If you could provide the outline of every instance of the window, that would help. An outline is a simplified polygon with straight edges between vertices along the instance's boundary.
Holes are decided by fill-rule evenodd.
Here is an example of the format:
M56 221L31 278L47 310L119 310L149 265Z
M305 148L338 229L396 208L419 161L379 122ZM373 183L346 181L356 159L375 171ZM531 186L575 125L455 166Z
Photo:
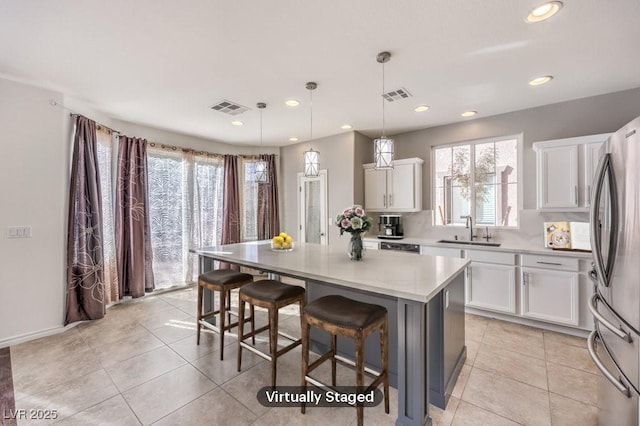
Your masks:
M518 227L518 202L519 198L518 183L518 153L521 137L514 136L505 138L487 139L459 144L433 147L433 184L435 219L436 225L466 225L466 215L472 215L475 224L482 226Z
M221 160L209 157L159 149L149 148L147 160L148 174L149 209L153 258L153 269L156 287L159 289L194 282L198 270L197 257L188 251L191 249L220 244L222 229L222 216L224 167Z
M254 241L258 239L258 184L255 180L255 162L250 160L242 160L242 172L241 183L242 181L241 215L242 219L241 236L242 241Z

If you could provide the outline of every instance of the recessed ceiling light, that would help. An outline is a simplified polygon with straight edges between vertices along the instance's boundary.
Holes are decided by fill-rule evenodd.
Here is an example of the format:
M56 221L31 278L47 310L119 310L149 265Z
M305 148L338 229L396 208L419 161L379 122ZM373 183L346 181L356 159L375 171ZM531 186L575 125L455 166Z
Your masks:
M462 117L469 117L473 116L477 114L477 111L466 111L461 114Z
M237 126L242 126L244 123L243 122L238 120L235 120L231 122L232 125Z
M294 99L290 99L286 101L285 100L285 104L290 107L295 107L299 105L299 101L298 101Z
M537 86L542 85L549 82L553 79L553 76L541 76L533 79L529 81L529 85L533 86Z
M352 129L352 125L347 124L343 124L341 127L341 129L348 130L348 129Z
M293 142L297 142L299 139L296 137L292 137L288 139L290 140L288 141Z
M539 22L547 19L556 14L562 7L563 3L559 1L548 1L537 6L530 12L526 19L529 22Z
M429 106L424 105L420 105L413 110L416 112L423 112L428 110L429 108Z

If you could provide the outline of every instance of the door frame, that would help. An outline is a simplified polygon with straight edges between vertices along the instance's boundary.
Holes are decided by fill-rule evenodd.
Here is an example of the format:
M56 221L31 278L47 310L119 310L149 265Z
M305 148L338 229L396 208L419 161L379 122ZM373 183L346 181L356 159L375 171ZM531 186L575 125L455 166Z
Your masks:
M306 230L305 227L305 222L303 214L304 208L304 199L303 194L304 182L317 180L320 181L320 194L321 200L324 204L324 209L322 209L320 220L320 229L321 235L320 240L320 244L326 245L329 241L328 230L328 224L329 220L328 215L328 199L327 176L327 169L319 170L319 175L316 177L305 177L302 172L297 174L297 184L298 188L297 197L297 212L299 236L301 243L304 239Z

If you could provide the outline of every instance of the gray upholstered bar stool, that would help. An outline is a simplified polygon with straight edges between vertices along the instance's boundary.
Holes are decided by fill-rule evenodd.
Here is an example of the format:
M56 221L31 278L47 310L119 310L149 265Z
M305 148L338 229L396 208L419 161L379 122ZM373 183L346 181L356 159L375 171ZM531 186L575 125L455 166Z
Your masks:
M223 360L224 342L224 336L225 332L238 325L238 321L231 323L230 295L231 290L244 286L253 282L253 276L249 274L227 269L218 269L201 274L198 279L198 297L197 320L197 344L200 345L200 332L203 324L207 327L219 332L220 336L220 360ZM220 293L220 304L218 309L203 313L203 296L205 288ZM213 317L219 313L219 321L218 328L204 321L208 318ZM253 323L253 310L250 318ZM227 318L225 324L225 313Z
M307 375L325 361L331 358L332 366L332 386L336 386L336 360L356 368L356 384L361 390L364 385L364 372L369 374L375 378L364 392L372 390L382 383L384 392L385 413L389 413L388 347L388 315L385 307L361 302L337 295L330 295L314 300L305 307L302 317L302 389L304 393L308 383L323 387L327 385ZM309 365L310 330L311 325L331 333L331 349ZM377 372L365 367L364 360L365 339L377 330L380 334L380 345L382 372ZM336 335L352 338L355 342L355 363L338 355L336 351ZM364 407L360 404L356 404L358 426L363 425ZM305 414L305 406L302 404L301 411Z
M299 303L301 316L305 305L305 289L299 286L285 284L275 280L260 280L241 288L239 294L239 312L237 370L241 372L242 352L243 347L271 362L271 385L275 387L277 371L277 358L301 344L301 340L278 331L278 313L280 308L295 303ZM245 303L249 303L252 309L254 305L268 310L269 324L256 330L253 321L251 325L251 333L244 335L244 317ZM245 341L250 337L254 339L256 335L268 329L269 331L269 354L265 354L259 350L254 346ZM278 335L287 338L292 343L278 351Z

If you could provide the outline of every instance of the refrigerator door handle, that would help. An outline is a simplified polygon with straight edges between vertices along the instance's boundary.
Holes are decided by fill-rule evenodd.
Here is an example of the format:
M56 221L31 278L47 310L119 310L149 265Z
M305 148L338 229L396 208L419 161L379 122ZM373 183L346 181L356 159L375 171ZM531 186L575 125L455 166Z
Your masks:
M595 319L601 324L608 329L618 337L628 343L632 343L632 339L629 333L624 332L622 329L616 327L605 319L597 310L597 304L599 297L597 293L592 296L589 302L588 306Z
M592 202L590 206L590 216L591 230L590 237L593 250L593 255L595 270L598 278L605 287L608 287L608 278L604 270L604 263L601 248L601 238L599 226L600 219L599 212L600 198L605 176L610 160L610 154L605 154L599 164L595 175Z
M595 348L595 341L598 336L596 329L590 333L587 343L587 348L590 355L596 366L610 383L620 392L628 398L630 398L631 394L629 389L620 379L615 377L604 365L597 355Z

